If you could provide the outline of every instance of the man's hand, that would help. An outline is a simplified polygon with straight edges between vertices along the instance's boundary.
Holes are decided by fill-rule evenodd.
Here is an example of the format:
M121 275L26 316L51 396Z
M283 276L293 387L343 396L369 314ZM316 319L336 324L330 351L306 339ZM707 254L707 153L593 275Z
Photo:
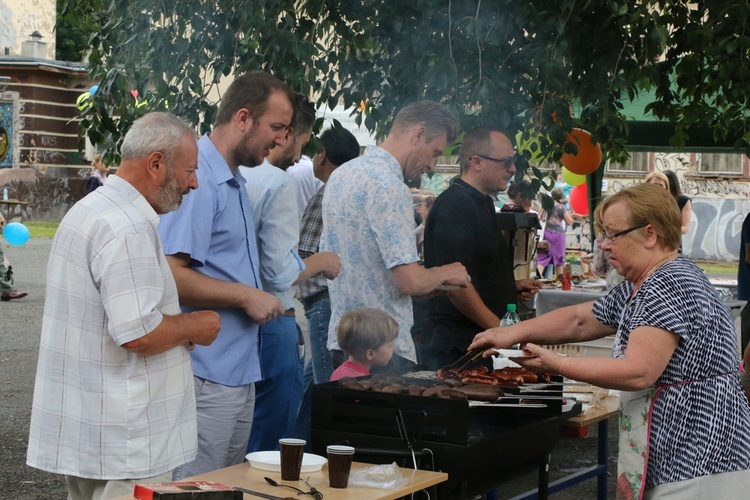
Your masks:
M331 252L319 252L318 254L323 261L322 263L323 265L322 275L329 280L333 280L339 275L341 266L341 262L339 257L337 253Z
M456 262L439 267L443 274L442 284L447 285L458 286L465 288L471 282L471 278L464 265L459 262Z
M6 221L5 220L5 219L1 212L0 215L0 228L1 230L4 226Z
M538 293L538 292L541 287L541 283L538 280L525 279L516 281L516 288L518 296L521 301L526 301L532 299L534 295Z
M247 287L247 296L243 298L242 307L247 315L260 325L262 325L283 315L284 311L282 304L276 297L268 293L251 287Z
M190 340L190 344L204 345L210 345L216 338L220 329L220 317L217 312L209 310L190 312L190 321L196 324L197 332L195 336Z

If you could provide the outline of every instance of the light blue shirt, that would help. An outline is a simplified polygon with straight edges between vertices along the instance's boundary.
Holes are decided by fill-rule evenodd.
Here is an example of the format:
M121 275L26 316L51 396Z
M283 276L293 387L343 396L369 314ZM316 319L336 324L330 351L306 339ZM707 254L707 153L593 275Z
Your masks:
M332 313L328 335L328 348L337 348L336 331L342 313L364 307L379 308L390 314L399 324L399 335L395 343L395 353L416 363L416 354L411 332L413 317L411 297L400 292L392 282L391 268L419 261L414 234L413 204L409 188L405 185L401 166L392 155L380 147L369 146L363 155L346 163L334 171L327 183L323 204L323 227L320 250L336 252L341 257L341 270L337 279L329 282Z
M299 223L296 186L294 179L286 172L266 162L254 168L240 166L240 172L247 181L246 187L253 216L255 232L257 237L257 246L260 256L260 270L264 290L276 296L281 302L285 310L293 308L295 291L293 284L306 266L297 253L299 234Z
M198 272L220 280L241 283L255 288L263 289L259 278L259 260L252 214L245 188L245 180L237 170L233 174L226 161L208 137L204 135L198 142L199 156L197 175L199 187L184 197L182 205L178 211L163 215L158 229L166 256L181 253L190 254L190 266ZM242 386L261 380L258 325L240 308L215 308L221 317L221 330L211 346L198 346L191 352L196 376L228 386ZM194 310L182 305L182 311Z

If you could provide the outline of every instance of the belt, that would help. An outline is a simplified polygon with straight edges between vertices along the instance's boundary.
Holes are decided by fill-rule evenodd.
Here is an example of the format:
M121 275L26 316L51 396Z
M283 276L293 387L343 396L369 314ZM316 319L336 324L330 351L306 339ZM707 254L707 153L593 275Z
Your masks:
M284 311L283 316L294 317L296 316L294 308L287 309L289 310Z
M325 289L312 295L306 298L300 300L306 310L311 308L315 303L323 299L329 298L329 293L328 289Z

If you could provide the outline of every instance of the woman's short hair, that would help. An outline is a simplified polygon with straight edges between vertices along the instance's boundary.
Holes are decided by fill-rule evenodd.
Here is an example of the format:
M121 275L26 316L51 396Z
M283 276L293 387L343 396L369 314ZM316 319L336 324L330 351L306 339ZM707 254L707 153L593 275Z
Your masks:
M645 177L644 182L649 183L653 179L658 179L664 182L666 186L667 190L671 192L671 183L668 177L664 173L657 171L652 171Z
M681 215L676 202L670 193L659 186L648 183L643 183L621 190L607 198L598 205L595 211L595 224L597 232L604 233L602 218L607 209L617 202L623 202L627 205L626 217L629 227L645 224L651 224L656 231L658 242L665 248L669 250L677 250L681 242ZM642 230L636 230L635 237L642 237Z
M379 309L369 308L360 308L343 314L339 322L337 330L337 338L339 346L349 354L361 354L370 349L376 349L383 345L396 339L399 332L399 325L389 314Z
M554 187L550 192L550 196L557 202L562 202L564 195L564 190L562 187L558 186L559 187Z

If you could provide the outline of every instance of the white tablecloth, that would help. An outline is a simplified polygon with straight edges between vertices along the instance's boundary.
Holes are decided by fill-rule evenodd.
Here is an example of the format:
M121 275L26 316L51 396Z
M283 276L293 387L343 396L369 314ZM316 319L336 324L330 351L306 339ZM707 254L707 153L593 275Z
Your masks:
M563 291L560 289L542 289L536 296L535 307L537 316L541 315L559 308L582 303L595 300L603 296L607 293L603 291ZM734 300L725 300L725 302L730 309L734 318L738 317L741 310L746 301Z

